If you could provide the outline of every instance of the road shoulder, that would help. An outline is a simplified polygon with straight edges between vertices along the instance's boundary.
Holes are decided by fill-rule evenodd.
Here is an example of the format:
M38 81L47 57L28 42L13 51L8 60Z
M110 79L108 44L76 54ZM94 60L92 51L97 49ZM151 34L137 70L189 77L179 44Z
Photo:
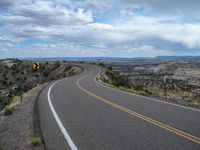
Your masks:
M12 115L4 116L3 111L0 114L0 143L4 150L5 149L13 149L17 150L26 149L26 150L33 149L40 149L40 150L44 149L43 145L41 144L40 146L34 147L30 144L31 140L31 139L34 135L33 121L34 107L35 101L39 93L48 83L46 83L36 87L24 94L23 95L23 101L21 102L19 97L15 97L13 101L13 103L11 103L9 107L13 107L14 111Z

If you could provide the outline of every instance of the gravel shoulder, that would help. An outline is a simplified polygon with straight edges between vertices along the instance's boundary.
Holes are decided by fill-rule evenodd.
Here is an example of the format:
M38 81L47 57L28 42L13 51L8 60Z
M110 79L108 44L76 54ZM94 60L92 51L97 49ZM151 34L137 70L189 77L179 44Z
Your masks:
M42 140L42 132L40 128L40 121L38 111L38 104L37 100L38 96L44 87L48 85L51 82L47 82L34 88L23 94L23 98L22 103L20 97L16 96L12 101L12 103L8 106L13 108L14 110L13 114L6 116L4 114L4 110L0 111L0 150L33 150L31 149L38 150L44 150L45 148L45 143L43 140L42 143L37 146L32 146L31 143L31 138L34 136L39 136ZM70 76L78 74L82 72L83 71L82 67L78 66L73 66L68 72L66 72L67 76Z
M6 149L13 150L11 149L20 150L27 150L36 149L40 150L44 149L43 145L41 143L40 146L34 147L30 144L31 138L34 134L33 123L33 117L35 100L37 96L42 89L44 87L49 83L45 83L34 88L26 93L23 94L23 100L21 103L20 98L21 97L15 97L10 105L10 107L14 107L14 111L12 115L4 116L3 111L0 112L0 146L4 148L2 149L8 150Z

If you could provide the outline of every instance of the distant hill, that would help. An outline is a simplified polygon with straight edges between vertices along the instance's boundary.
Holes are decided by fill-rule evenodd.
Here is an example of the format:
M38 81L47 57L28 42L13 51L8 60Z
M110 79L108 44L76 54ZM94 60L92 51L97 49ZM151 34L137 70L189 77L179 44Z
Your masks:
M155 57L135 57L131 58L115 57L62 57L44 58L19 58L22 60L39 61L43 62L48 61L54 61L58 60L60 61L77 62L82 62L80 61L87 62L130 62L134 61L132 62L138 61L136 62L145 61L200 61L200 56L159 56Z
M115 57L57 57L53 58L20 58L21 60L38 61L44 62L47 61L56 61L56 60L60 61L77 62L82 62L80 61L87 62L122 62L139 61L143 61L152 60L155 58L153 57L139 57L131 58Z
M154 60L167 61L200 61L200 56L159 56L154 58L156 59Z

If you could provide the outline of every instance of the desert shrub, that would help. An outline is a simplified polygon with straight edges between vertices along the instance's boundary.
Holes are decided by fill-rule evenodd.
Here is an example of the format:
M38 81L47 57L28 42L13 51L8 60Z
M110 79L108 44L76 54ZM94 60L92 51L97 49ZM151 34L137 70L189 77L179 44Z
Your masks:
M3 66L5 67L3 68L8 69L8 66L6 65Z
M134 86L133 89L139 91L143 91L145 90L141 87L143 86Z
M149 94L147 95L151 95L152 93L153 92L146 90L148 89L143 90L147 93Z
M112 72L108 70L106 70L106 75L112 78L114 76L113 72Z
M46 77L50 76L49 75L49 70L48 72L47 70L43 72L43 76Z
M45 70L45 65L41 63L40 66L40 72Z
M17 68L16 64L15 64L12 66L11 67L12 70L16 70Z
M59 61L55 61L54 64L54 68L57 68L61 66L59 65L61 65Z
M139 94L143 96L150 96L150 93L146 91L139 91Z
M72 70L67 74L70 76L74 75L75 74L74 70Z
M7 82L5 80L1 82L3 83L1 84L6 85Z
M9 85L10 87L13 83L11 80L9 83Z
M189 105L193 107L200 108L200 100L196 99L191 99L193 100L189 101Z
M105 77L102 77L102 81L106 83L109 83L109 79L108 81Z
M26 92L32 88L32 85L31 84L27 84L23 86L21 90L24 92Z
M69 65L65 67L65 71L67 71L71 69L72 67L73 66Z
M21 71L17 69L16 69L14 73L19 73Z
M0 110L3 109L3 105L2 107L3 103L2 105L2 99L3 99L0 95Z
M0 144L0 150L4 150L3 146L4 145Z
M7 73L5 72L3 75L4 79L5 78Z
M31 139L31 143L33 146L37 146L41 144L41 142L42 142L40 137L36 136L33 136Z
M109 66L108 69L112 71L113 70L111 66Z
M130 87L128 85L128 81L127 77L121 75L117 72L114 72L110 70L108 70L107 69L106 74L110 79L111 77L111 81L114 86L119 87L119 86L123 86Z
M14 109L10 107L7 107L4 112L4 115L9 115L13 114Z
M24 76L23 80L26 81L27 80L27 76Z
M100 66L104 67L106 66L102 63L99 63Z

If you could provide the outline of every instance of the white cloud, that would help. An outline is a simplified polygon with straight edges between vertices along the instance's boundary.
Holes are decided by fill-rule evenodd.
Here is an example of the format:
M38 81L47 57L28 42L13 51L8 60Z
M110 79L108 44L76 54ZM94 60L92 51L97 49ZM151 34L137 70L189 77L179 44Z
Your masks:
M192 24L188 23L184 24L174 23L164 23L160 22L159 18L155 19L156 18L146 17L136 17L131 20L132 21L122 20L118 20L116 24L114 25L116 29L122 33L129 35L126 40L131 39L145 39L143 40L156 38L167 41L169 42L182 44L190 48L200 47L200 38L199 40L200 34L200 24Z
M91 23L87 25L87 27L95 30L112 30L115 28L111 25L109 24L94 22L96 23Z
M186 51L190 51L191 49L200 48L200 24L196 23L182 23L177 16L165 15L161 17L157 17L141 15L133 12L132 8L138 9L144 6L147 7L153 5L151 8L157 9L155 2L151 0L142 3L138 0L132 1L125 0L123 5L122 1L118 0L118 7L114 8L110 5L115 1L108 2L108 6L105 1L87 1L55 0L57 1L39 0L34 1L28 0L20 0L16 2L3 0L2 7L9 9L9 11L1 12L0 14L0 18L4 25L0 27L0 40L8 40L14 42L19 47L15 49L21 50L17 42L29 40L43 40L51 42L50 44L40 44L30 45L30 50L34 50L35 48L47 51L52 55L55 51L59 54L69 54L73 56L79 54L91 56L96 54L101 56L104 55L136 56L143 55L147 56L166 55L172 55L176 54L177 47L183 47ZM95 15L98 15L97 11L103 12L109 10L113 11L115 8L119 16L113 18L108 21L101 21L95 18ZM128 3L131 7L126 7ZM22 51L24 50L21 46ZM176 50L174 47L175 44Z

